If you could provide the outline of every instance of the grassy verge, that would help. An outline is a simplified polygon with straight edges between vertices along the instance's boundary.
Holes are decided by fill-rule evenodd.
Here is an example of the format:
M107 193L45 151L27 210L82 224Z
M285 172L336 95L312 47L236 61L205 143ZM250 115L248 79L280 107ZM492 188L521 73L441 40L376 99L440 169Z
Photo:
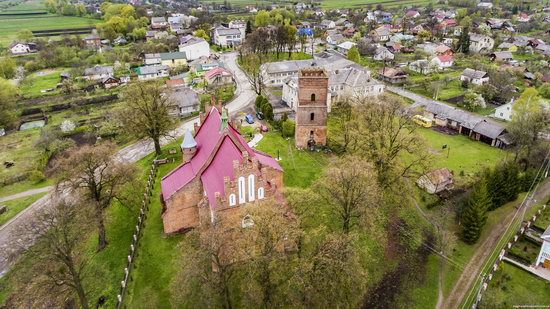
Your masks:
M33 98L45 95L40 91L48 89L54 89L53 91L45 93L51 95L59 93L59 89L55 89L57 85L60 81L60 75L63 70L48 70L46 71L34 73L27 77L27 80L22 84L20 88L21 94L24 98Z
M53 184L53 179L48 179L39 182L29 181L24 181L18 182L8 186L0 187L0 197L4 197L10 195L19 193L34 189L42 188Z
M4 213L0 215L0 227L7 222L30 205L48 193L40 193L35 195L16 199L0 203L0 205L6 206L8 210Z

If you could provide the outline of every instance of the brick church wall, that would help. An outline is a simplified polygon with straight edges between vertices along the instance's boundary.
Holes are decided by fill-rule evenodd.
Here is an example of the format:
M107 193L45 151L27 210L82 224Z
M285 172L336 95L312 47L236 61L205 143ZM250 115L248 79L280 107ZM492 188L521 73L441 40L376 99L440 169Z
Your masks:
M199 178L197 178L172 195L166 202L166 209L162 216L164 228L164 233L172 233L198 226L199 222L199 211L197 206L203 198L203 189Z

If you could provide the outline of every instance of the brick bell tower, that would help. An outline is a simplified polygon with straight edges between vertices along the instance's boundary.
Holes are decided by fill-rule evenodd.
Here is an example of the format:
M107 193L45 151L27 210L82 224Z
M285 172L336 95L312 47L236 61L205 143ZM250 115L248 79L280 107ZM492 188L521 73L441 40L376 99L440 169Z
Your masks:
M296 112L296 119L295 142L297 148L312 148L316 146L325 146L327 138L328 91L328 74L323 68L315 67L311 67L300 70L298 74L298 102Z

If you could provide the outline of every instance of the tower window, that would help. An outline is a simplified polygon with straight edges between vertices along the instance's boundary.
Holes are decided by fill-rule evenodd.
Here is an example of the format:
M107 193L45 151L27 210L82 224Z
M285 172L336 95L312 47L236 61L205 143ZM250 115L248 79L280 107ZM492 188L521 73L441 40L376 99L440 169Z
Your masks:
M263 187L260 187L258 190L258 199L263 199L265 194L265 192Z
M310 113L310 121L314 121L315 115L314 117L314 113Z
M311 101L315 101L315 94L311 94Z
M236 198L235 194L230 194L229 197L229 206L235 206L236 204Z
M245 194L246 190L245 185L245 177L239 177L238 180L238 186L239 200L239 204L241 204L245 203Z
M253 174L252 174L248 176L248 201L250 202L255 200L255 191L254 178L255 178Z

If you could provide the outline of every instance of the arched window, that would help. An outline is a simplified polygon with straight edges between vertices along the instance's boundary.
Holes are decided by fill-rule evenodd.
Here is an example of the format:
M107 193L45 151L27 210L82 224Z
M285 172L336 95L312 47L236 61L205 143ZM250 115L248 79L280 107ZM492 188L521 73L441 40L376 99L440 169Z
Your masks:
M235 206L236 204L236 195L234 194L230 194L229 197L229 206Z
M245 203L245 191L245 177L239 177L238 180L238 186L239 200L239 204L241 204Z
M246 228L254 226L254 222L252 218L248 213L242 220L241 224L242 228Z
M259 200L263 199L265 194L263 186L262 188L261 186L258 190L258 199L261 199Z
M311 101L315 101L315 94L313 94L315 93L311 94Z
M310 121L314 121L315 115L314 117L314 113L310 113Z
M255 178L253 174L252 174L248 176L248 201L254 201L255 199L255 187L254 180Z

